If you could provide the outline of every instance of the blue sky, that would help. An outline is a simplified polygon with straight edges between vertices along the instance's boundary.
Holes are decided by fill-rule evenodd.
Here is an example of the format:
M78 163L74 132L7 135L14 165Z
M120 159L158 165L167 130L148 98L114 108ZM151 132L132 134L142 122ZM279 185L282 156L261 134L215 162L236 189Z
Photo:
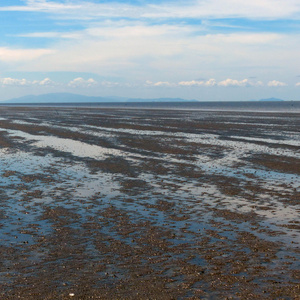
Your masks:
M154 0L150 1L136 0L131 1L33 0L0 0L0 100L31 94L39 94L53 92L70 92L90 95L136 97L150 98L155 97L180 97L188 99L209 100L245 100L276 97L288 100L300 100L300 0L206 0L170 1Z

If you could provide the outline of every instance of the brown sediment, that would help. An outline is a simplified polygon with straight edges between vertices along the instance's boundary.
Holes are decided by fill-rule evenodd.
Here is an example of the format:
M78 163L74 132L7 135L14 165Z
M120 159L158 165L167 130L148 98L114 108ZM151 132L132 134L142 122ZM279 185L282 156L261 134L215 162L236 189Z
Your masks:
M265 154L263 155L255 155L248 159L250 161L258 165L263 166L271 170L276 171L287 173L296 174L300 175L300 159L297 158L285 157L280 156L276 155ZM298 147L297 150L299 150Z
M86 165L94 172L104 172L120 174L126 175L132 177L136 177L137 173L137 170L132 166L130 164L126 159L118 157L117 158L113 157L100 161L102 160L87 160Z
M4 131L0 131L0 147L3 148L7 148L12 147L12 144L7 137L7 133Z

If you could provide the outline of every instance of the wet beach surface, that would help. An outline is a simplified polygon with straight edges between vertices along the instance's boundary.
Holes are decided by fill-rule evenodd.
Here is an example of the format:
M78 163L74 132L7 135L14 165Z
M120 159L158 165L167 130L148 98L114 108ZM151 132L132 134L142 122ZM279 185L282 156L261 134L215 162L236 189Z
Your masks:
M300 299L300 113L272 113L165 110L108 108L60 107L0 107L0 299Z

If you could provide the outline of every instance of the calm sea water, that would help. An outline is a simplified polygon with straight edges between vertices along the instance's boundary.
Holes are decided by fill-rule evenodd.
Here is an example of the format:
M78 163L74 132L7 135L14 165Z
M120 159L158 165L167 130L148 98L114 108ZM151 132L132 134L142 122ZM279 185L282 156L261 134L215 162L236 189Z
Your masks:
M4 104L0 104L2 106L35 106L66 107L93 107L116 108L146 109L168 109L191 110L205 110L228 111L246 111L279 112L300 113L300 101L244 101L236 102L238 101L224 102L215 101L207 102L191 102L185 101L187 102L109 102L89 103L85 102L77 103L44 103Z

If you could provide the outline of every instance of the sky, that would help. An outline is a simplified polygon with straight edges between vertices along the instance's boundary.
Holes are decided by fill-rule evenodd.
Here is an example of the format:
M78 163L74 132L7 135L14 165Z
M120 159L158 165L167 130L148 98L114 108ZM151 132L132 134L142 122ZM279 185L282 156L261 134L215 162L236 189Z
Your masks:
M0 101L25 95L61 92L67 92L95 96L112 96L141 98L176 97L206 101L240 101L273 97L289 100L300 100L300 0L294 0L118 0L112 1L100 0L0 0Z

